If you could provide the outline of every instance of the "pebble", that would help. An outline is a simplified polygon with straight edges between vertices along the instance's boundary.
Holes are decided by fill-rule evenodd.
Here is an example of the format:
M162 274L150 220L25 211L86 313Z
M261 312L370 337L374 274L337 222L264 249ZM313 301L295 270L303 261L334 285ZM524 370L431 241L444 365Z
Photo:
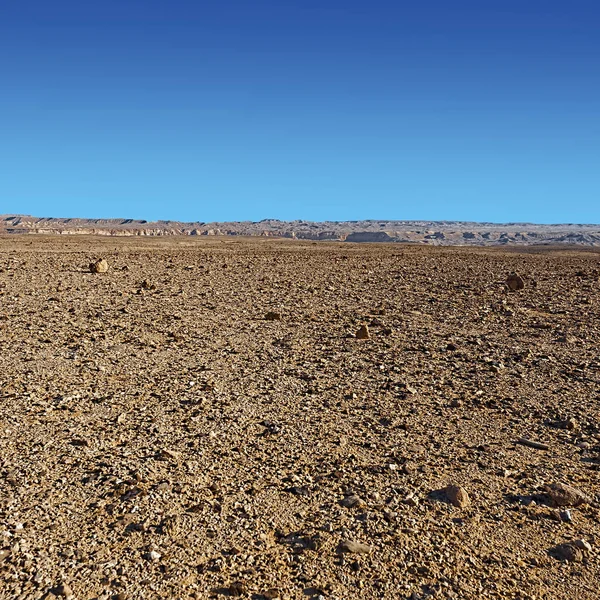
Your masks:
M511 273L506 280L506 284L511 291L515 291L523 289L525 287L523 279L516 273Z
M235 597L240 597L245 595L247 590L245 585L241 581L237 581L230 584L229 589L229 595Z
M560 520L564 522L571 523L573 522L573 518L571 512L572 511L566 510L559 512L559 516Z
M162 459L173 460L178 461L181 457L181 453L179 452L168 449L162 449L160 452L160 456Z
M279 313L271 311L267 312L264 318L268 321L277 321L282 319L282 317L280 313Z
M347 508L365 508L366 504L358 495L354 494L347 496L340 501L341 505Z
M415 507L419 505L419 498L414 493L410 492L405 497L402 501L405 504L409 506Z
M445 488L445 494L448 501L454 506L460 508L464 508L468 507L471 503L470 498L467 492L463 487L455 485L450 485Z
M74 598L73 593L69 585L65 583L63 583L57 587L55 591L58 596L70 599Z
M108 262L104 259L99 259L89 265L90 272L95 273L106 273L109 269Z
M371 552L371 548L369 545L358 542L347 540L345 540L339 543L338 550L339 552L344 553L367 554Z
M573 431L579 428L579 425L577 420L571 417L565 420L558 422L558 426L562 429Z
M573 542L574 545L578 548L584 551L591 552L592 548L591 544L587 541L583 539L578 539Z
M141 282L140 286L142 289L149 290L156 290L156 285L152 283L149 280L145 279Z
M356 339L362 339L360 340L370 339L370 333L367 325L362 325L359 329L356 334Z
M417 469L417 465L410 461L408 461L403 464L402 468L402 472L407 475L410 475L415 473Z

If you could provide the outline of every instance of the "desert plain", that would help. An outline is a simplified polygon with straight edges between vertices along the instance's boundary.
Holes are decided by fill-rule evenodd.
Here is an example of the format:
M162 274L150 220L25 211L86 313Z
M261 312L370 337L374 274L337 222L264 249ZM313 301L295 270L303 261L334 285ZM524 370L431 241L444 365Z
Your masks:
M212 237L132 238L0 235L0 599L96 599L215 598L344 600L349 599L591 599L600 597L600 354L600 251L576 248L464 248ZM510 291L505 281L517 272L524 288ZM93 274L89 264L104 258L108 271Z

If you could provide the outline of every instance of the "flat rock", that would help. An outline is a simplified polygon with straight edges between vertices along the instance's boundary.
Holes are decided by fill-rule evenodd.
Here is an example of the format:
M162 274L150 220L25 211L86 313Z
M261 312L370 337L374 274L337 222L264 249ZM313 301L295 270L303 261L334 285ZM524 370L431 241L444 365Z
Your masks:
M350 494L352 495L347 496L340 501L341 505L347 508L365 508L366 504L359 496L355 494Z
M345 553L363 554L367 554L371 552L371 547L366 544L354 541L349 540L345 540L339 543L338 552Z
M559 507L575 507L584 504L590 503L591 499L584 493L576 488L562 483L553 483L545 487L545 492L549 498L552 506Z
M281 313L270 311L265 314L265 320L270 321L277 321L282 319Z
M181 459L181 454L180 452L165 448L162 448L159 454L161 459L166 460L172 460L177 461Z
M559 560L571 562L578 562L582 560L583 554L579 548L573 544L569 543L563 543L565 544L560 544L551 549L549 553L555 558Z

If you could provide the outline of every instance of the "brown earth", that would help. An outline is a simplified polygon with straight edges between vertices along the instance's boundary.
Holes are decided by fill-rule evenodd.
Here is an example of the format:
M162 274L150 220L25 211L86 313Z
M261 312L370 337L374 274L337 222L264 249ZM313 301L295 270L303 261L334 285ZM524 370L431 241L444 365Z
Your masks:
M210 238L77 238L0 236L0 598L247 598L328 599L430 598L590 599L598 597L600 523L598 470L600 463L599 254L592 251L517 251ZM524 280L523 290L509 291L505 281L515 271ZM89 265L102 257L109 263L107 273L91 273ZM369 339L355 339L362 325L368 325Z

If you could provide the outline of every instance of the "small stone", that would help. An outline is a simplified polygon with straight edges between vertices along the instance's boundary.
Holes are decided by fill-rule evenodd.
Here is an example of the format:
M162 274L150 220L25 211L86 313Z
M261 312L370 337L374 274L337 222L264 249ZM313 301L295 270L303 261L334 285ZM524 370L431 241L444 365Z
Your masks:
M545 492L549 497L552 505L557 507L570 506L574 507L583 504L590 503L590 498L585 494L576 488L560 483L554 483L545 487Z
M397 516L397 512L392 511L385 509L383 511L383 515L385 520L390 523L394 522Z
M234 597L238 597L242 596L246 594L246 587L243 582L237 581L230 584L229 589L229 595Z
M562 429L573 431L579 428L579 425L577 420L571 417L563 421L558 422L558 426Z
M295 495L300 496L306 497L310 497L311 493L309 488L306 486L294 486L287 488L286 491Z
M78 447L90 447L90 444L88 440L83 438L75 438L71 440L71 445Z
M149 280L145 279L141 282L140 287L145 290L156 290L156 285L152 283Z
M406 461L402 466L402 472L407 475L411 475L417 472L417 464L411 461Z
M264 318L268 321L277 321L282 319L282 317L280 313L279 313L271 311L267 312Z
M587 541L583 539L578 539L573 542L574 545L582 551L591 552L592 548L591 544Z
M160 458L164 459L165 460L173 460L178 461L181 457L181 453L179 452L168 449L162 449L160 452Z
M572 511L566 510L562 511L561 511L557 514L559 515L559 519L564 522L571 523L573 522L573 518L571 512Z
M356 339L362 339L360 340L370 339L370 335L369 330L367 325L362 325L359 329L356 334Z
M352 495L347 496L340 501L341 505L347 508L365 508L366 504L359 496L355 494L350 494Z
M551 548L550 554L559 560L567 561L572 562L576 562L581 561L582 557L582 551L577 547L574 544L566 543L558 545L552 549Z
M108 262L104 259L99 259L89 265L90 272L95 273L106 273L109 269Z
M419 498L415 494L411 492L406 495L406 497L401 501L405 504L412 507L415 507L419 505Z
M338 550L339 552L344 553L367 554L371 552L371 548L369 545L358 542L347 540L345 540L339 543Z
M149 551L151 552L146 553L145 558L150 561L154 562L158 561L161 557L161 554L154 550Z
M74 598L73 593L69 585L65 583L64 583L60 585L55 589L55 595L66 598Z
M523 280L517 273L511 273L506 280L506 284L511 291L515 291L524 289L525 285Z
M454 506L460 508L464 508L468 507L471 503L470 498L467 492L463 487L455 485L448 485L444 490L447 500Z
M268 600L275 600L280 598L280 591L275 588L271 588L262 593L262 596Z

